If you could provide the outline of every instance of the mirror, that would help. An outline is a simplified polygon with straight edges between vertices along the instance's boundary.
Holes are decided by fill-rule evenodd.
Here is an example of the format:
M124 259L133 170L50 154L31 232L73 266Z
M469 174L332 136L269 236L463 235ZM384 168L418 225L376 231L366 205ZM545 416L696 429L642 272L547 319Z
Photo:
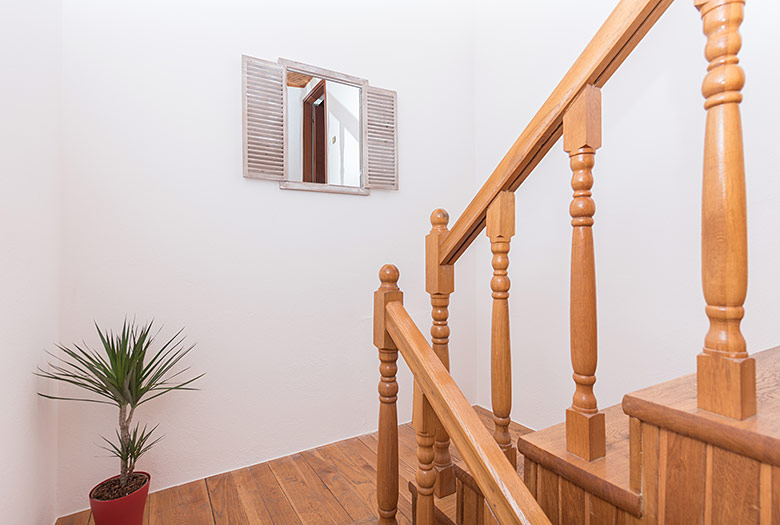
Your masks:
M397 95L394 91L370 85L367 80L282 58L275 62L242 55L243 142L243 174L245 178L278 181L280 189L363 195L368 195L371 190L398 190L397 111Z
M361 138L360 119L361 91L360 87L288 69L286 86L288 111L287 137L289 161L288 181L292 181L340 186L361 187Z

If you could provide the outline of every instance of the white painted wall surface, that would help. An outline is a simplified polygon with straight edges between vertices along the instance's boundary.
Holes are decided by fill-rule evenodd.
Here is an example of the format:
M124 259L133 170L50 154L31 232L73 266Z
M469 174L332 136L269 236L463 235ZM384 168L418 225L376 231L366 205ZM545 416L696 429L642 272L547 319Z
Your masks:
M59 191L60 6L58 1L7 3L0 8L0 183L0 288L2 295L0 309L3 373L0 388L2 403L2 431L0 435L0 501L4 524L52 524L55 516L57 449L56 407L53 402L39 398L36 393L43 385L32 373L43 360L43 350L57 341L58 320L59 224L60 220Z
M675 2L603 90L603 146L596 155L594 196L599 329L599 363L595 391L602 408L621 402L622 394L693 371L707 328L700 278L700 198L704 116L700 87L706 68L700 18L691 2ZM561 422L573 392L569 353L569 280L571 229L568 209L571 197L569 161L560 141L517 193L517 232L510 251L511 307L514 382L513 418L537 429ZM488 0L475 9L475 101L477 186L482 184L617 2L511 2ZM780 38L773 22L780 17L778 2L748 2L740 56L748 78L742 103L747 174L750 282L743 330L751 352L780 345L780 319L777 314L780 280L776 265L780 255L780 188L775 179L776 124L780 110L775 102L780 73L774 65ZM487 241L471 247L477 255L478 400L489 404L490 253Z
M462 209L470 198L473 181L473 121L470 107L455 113L438 88L457 78L472 79L470 24L467 6L449 2L402 2L389 6L356 1L339 1L310 22L299 14L307 8L299 2L166 2L96 3L65 0L63 12L63 139L64 199L61 339L67 344L84 338L94 343L92 319L105 326L118 326L125 315L157 319L172 330L183 325L198 346L190 362L194 371L206 371L201 392L173 394L139 409L138 420L158 423L166 437L138 466L151 470L155 490L376 429L378 362L371 341L372 292L378 285L377 271L384 262L398 264L408 309L423 328L430 322L430 307L424 289L423 242L433 208ZM241 178L241 54L273 59L282 56L354 75L398 92L401 191L373 191L370 197L283 191L274 183ZM59 514L85 508L88 488L115 472L117 463L97 450L98 434L112 433L117 415L107 408L63 403L60 407ZM460 263L452 309L454 373L466 393L474 395L473 270L468 257ZM404 369L399 409L401 421L410 419L411 380ZM460 91L465 100L472 99L470 80Z

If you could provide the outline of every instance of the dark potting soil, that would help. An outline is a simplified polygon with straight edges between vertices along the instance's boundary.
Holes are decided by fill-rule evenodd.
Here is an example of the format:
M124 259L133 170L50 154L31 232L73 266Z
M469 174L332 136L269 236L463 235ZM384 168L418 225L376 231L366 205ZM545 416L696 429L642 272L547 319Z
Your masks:
M107 481L98 486L92 493L91 497L96 500L104 501L117 499L129 495L142 487L147 482L148 478L145 474L137 473L133 473L125 487L120 487L120 480L118 477Z

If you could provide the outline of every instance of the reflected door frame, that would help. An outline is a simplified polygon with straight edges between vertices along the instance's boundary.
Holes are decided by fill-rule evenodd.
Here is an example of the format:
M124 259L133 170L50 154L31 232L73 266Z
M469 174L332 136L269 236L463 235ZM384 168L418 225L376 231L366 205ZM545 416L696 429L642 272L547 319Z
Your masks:
M328 184L327 165L327 106L326 81L322 79L303 100L303 182Z

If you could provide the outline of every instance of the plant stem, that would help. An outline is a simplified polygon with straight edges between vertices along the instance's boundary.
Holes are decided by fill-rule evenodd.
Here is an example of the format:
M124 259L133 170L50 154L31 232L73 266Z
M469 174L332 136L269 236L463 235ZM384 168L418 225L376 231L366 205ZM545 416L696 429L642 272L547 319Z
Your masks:
M120 447L122 450L126 450L130 439L129 428L131 420L133 416L134 408L131 408L128 415L128 406L125 404L120 405L119 421L120 433ZM120 458L120 486L125 487L129 481L129 477L132 473L128 467L128 458Z

